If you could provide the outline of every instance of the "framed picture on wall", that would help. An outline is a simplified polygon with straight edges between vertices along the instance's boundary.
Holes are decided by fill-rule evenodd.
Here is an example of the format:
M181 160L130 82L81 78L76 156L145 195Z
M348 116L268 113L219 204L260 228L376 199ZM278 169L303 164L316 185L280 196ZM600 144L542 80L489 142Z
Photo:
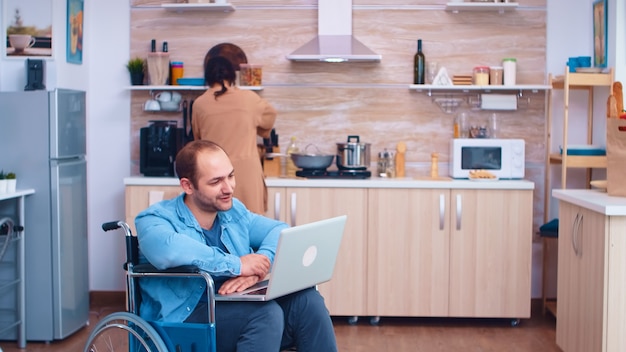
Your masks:
M593 23L594 57L594 67L607 67L607 0L598 0L593 3Z
M3 49L4 54L9 58L22 58L27 57L48 58L52 58L52 0L4 0L3 12L3 18L5 38Z
M83 44L83 10L84 4L83 0L67 0L67 33L66 56L66 62L77 64L82 64Z

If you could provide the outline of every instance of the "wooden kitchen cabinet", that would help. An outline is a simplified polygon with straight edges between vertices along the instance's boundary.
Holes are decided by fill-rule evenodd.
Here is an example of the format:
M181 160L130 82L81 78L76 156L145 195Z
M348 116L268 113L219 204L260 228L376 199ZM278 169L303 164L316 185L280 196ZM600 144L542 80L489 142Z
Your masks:
M449 207L450 190L443 189L370 189L369 193L368 226L369 230L368 247L367 300L368 304L368 315L377 316L447 316L449 304Z
M368 269L368 311L370 315L393 316L503 317L518 318L530 318L532 219L532 190L461 190L439 189L370 189L368 256L370 265Z
M170 199L179 195L182 191L181 186L164 186L142 185L125 186L125 220L130 227L132 232L136 234L135 227L135 217L142 211L147 208L153 203L162 199Z
M450 252L449 317L481 317L530 318L531 290L532 228L532 190L451 190L450 203Z
M626 351L626 340L623 333L626 329L626 299L624 293L626 289L626 263L624 259L626 255L626 218L608 216L561 200L559 204L559 219L560 223L558 259L557 316L556 340L559 347L565 352Z
M279 219L285 221L293 226L342 215L347 215L347 221L332 280L319 286L319 290L324 297L331 315L346 316L353 316L366 315L366 303L365 299L367 263L366 259L367 237L367 189L355 188L299 188L269 187L268 216L274 218L279 214Z

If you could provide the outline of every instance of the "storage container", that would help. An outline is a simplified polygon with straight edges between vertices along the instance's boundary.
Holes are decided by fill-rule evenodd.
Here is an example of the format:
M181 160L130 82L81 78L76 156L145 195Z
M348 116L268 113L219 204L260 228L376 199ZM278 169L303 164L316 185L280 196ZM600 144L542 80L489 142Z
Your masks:
M473 70L473 84L476 85L488 85L489 83L489 67L485 66L476 66Z
M258 64L246 64L240 63L240 86L262 86L262 65Z

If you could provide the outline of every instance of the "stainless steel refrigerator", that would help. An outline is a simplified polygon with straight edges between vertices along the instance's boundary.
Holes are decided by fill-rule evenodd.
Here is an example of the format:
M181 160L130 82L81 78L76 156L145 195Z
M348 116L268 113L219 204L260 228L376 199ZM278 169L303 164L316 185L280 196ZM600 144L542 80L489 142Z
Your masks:
M86 325L89 318L89 300L87 226L86 125L85 92L65 89L57 89L52 91L0 92L0 170L16 172L18 189L33 188L36 193L26 198L25 206L25 267L26 339L30 341L49 341L63 339ZM0 340L12 337L0 335Z

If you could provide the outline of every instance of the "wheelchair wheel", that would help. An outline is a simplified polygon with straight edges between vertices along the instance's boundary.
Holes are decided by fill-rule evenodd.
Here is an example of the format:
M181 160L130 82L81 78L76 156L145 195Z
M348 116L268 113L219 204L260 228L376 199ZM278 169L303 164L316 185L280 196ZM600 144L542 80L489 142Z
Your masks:
M168 349L162 339L153 327L143 319L134 314L126 312L116 312L107 316L99 322L91 333L84 348L84 352L117 352L121 351L130 352L168 352Z

